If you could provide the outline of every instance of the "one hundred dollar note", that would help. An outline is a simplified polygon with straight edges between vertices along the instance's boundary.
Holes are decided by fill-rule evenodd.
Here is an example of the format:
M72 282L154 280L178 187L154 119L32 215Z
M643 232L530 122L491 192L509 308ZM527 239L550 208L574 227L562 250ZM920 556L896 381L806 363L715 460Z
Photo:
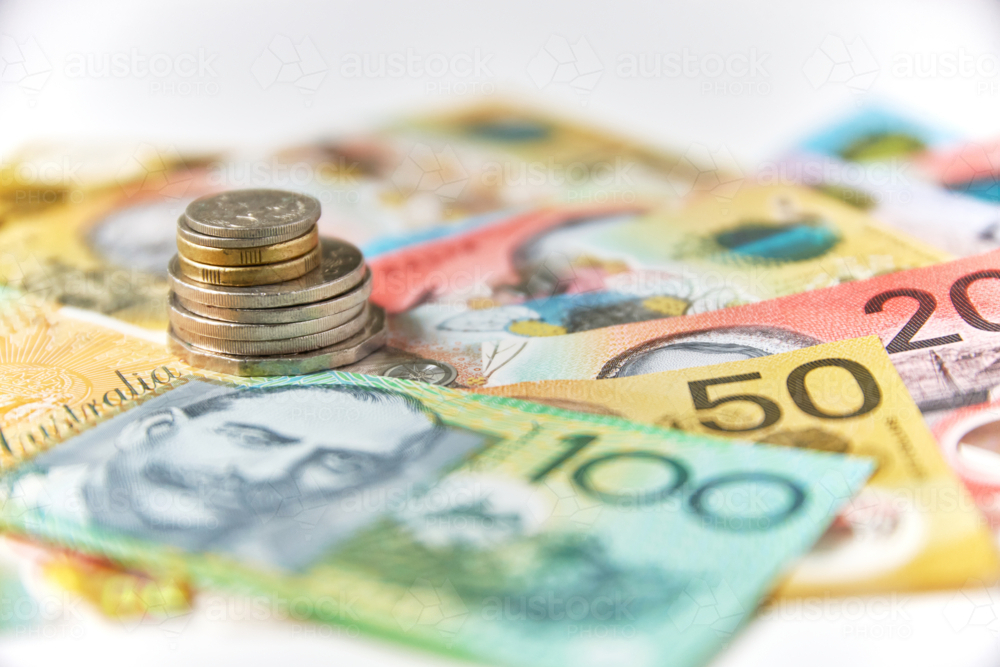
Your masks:
M873 471L871 459L769 446L741 446L706 436L394 379L332 372L239 385L185 376L166 391L48 449L4 476L1 515L6 528L147 571L182 576L201 588L232 589L285 604L295 617L344 624L471 659L507 664L605 665L609 654L635 665L696 665L704 663L748 616L791 561L808 550Z
M877 336L869 336L740 361L605 380L560 380L522 383L480 390L484 393L536 401L569 409L611 415L691 432L793 447L868 456L879 464L864 490L843 511L816 548L798 563L777 594L786 596L854 594L964 586L968 580L993 580L1000 572L992 537L972 498L949 467Z
M550 379L589 379L624 377L752 358L794 350L819 343L878 334L910 394L931 425L966 407L990 402L1000 379L1000 250L944 264L887 275L799 295L706 314L631 324L594 331L515 344L508 341L484 346L480 369L459 375L459 382L485 377L491 385ZM964 439L964 434L983 425L975 419L958 424L941 443L944 456L969 487L978 504L995 525L1000 519L1000 473L996 462L1000 448L993 437ZM979 417L991 423L988 411Z

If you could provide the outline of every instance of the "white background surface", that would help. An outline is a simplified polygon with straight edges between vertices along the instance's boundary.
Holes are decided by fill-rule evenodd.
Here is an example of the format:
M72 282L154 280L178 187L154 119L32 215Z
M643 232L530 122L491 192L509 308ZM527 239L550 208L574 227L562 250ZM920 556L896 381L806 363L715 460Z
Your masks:
M502 3L450 2L218 2L179 0L169 3L9 1L0 6L0 32L20 44L34 39L45 59L32 67L50 74L36 93L25 80L0 86L5 124L0 143L4 153L28 140L71 138L161 140L185 149L274 143L372 122L411 108L435 106L456 101L443 90L528 93L569 113L581 114L678 150L692 142L726 146L748 166L817 126L866 100L879 100L978 138L1000 135L1000 77L995 68L1000 47L1000 8L994 2L844 1L826 3L782 2L548 2L509 0ZM758 76L705 78L697 76L621 77L617 66L627 56L686 53L711 66L714 58L758 54ZM131 53L134 48L140 55L176 57L202 50L211 61L203 77L158 77L132 70L125 76L76 76L67 70L75 58ZM291 83L257 81L252 66L277 35L314 44L326 73L313 94L303 94ZM539 88L528 66L554 36L575 44L583 38L597 58L601 77L581 93L558 81ZM351 58L411 53L424 63L434 56L474 56L477 49L486 63L477 76L345 76ZM860 39L861 55L870 55L878 74L858 91L832 74L825 83L806 77L805 64L828 39L849 45ZM936 56L963 54L983 61L983 67L949 76L945 68L904 77L893 65L908 57L926 65Z
M681 152L693 144L727 148L747 170L820 124L867 102L880 101L973 138L1000 137L1000 5L990 2L729 2L423 2L273 2L213 3L202 0L140 4L132 2L8 2L0 7L0 55L4 68L0 94L0 160L25 143L66 141L163 142L183 150L273 145L372 123L400 113L470 99L475 92L528 94L558 110L600 122ZM905 665L994 666L1000 663L1000 593L948 592L925 596L820 601L816 608L784 608L752 623L716 662L719 667L754 665ZM177 630L163 626L127 627L95 617L83 608L50 637L0 638L1 664L270 664L320 660L355 665L447 665L438 657L360 638L326 637L294 624L215 618L203 610ZM735 57L758 58L755 74L623 77L618 65L632 57L655 58L654 54L687 54L699 68ZM203 72L157 76L130 64L122 76L77 75L71 64L133 53L163 64L202 52ZM418 63L458 62L458 70L437 78L412 69L399 76L349 76L352 59L375 59L408 53ZM257 62L283 37L315 48L304 64L314 77L286 83ZM558 51L562 39L579 50L555 76L543 50ZM836 70L818 49L834 56L841 45L854 48ZM966 58L966 71L950 72L940 57ZM574 67L585 75L573 86L561 80ZM464 64L479 53L480 72L467 72ZM907 61L922 69L907 74Z

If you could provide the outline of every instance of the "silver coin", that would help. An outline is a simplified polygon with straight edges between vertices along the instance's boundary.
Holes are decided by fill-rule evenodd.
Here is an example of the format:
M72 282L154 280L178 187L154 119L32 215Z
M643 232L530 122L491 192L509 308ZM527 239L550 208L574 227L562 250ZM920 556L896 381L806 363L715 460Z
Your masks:
M318 200L308 195L288 191L268 189L246 189L231 191L199 198L190 203L183 214L188 226L194 231L218 237L263 239L294 232L294 237L306 233L319 218L321 206Z
M319 318L283 324L250 324L226 322L203 317L190 312L177 302L177 297L173 295L169 312L170 323L177 328L208 337L244 341L264 341L303 336L323 332L346 323L358 316L364 308L364 303L358 304L353 308Z
M419 361L423 359L421 356L387 345L358 362L352 363L341 368L342 371L368 375L383 376L387 370L404 362Z
M272 356L236 356L217 353L198 348L178 338L172 330L168 331L168 346L171 353L179 357L192 366L215 372L246 377L298 375L318 372L357 363L384 345L386 337L384 310L372 305L369 317L363 329L353 336L335 345L300 354Z
M268 325L284 324L317 319L357 307L367 301L371 293L372 285L372 276L369 269L363 281L351 290L339 296L309 304L279 308L258 308L248 309L224 308L207 305L184 298L175 293L173 297L187 310L195 314L214 320L236 323Z
M446 386L452 383L457 378L457 370L448 363L425 359L418 360L408 361L395 365L385 370L382 375L390 377L423 382L431 384Z
M217 338L196 332L177 326L177 322L171 322L170 327L179 338L205 350L227 354L258 356L273 354L295 354L334 345L352 336L363 329L368 318L368 306L362 306L358 314L353 319L334 327L316 333L288 338L270 338L266 340L234 340L230 338Z
M368 318L368 307L363 305L357 316L345 323L317 333L281 339L253 340L238 340L208 336L179 326L177 321L171 321L171 329L177 337L193 345L209 351L240 356L259 356L301 353L336 344L354 335L363 329Z
M185 300L196 301L204 305L235 309L277 308L321 301L340 295L357 286L365 275L366 269L361 252L354 245L335 239L321 239L322 266L298 279L274 284L245 287L220 286L201 283L186 277L181 273L179 261L175 256L169 264L169 277L171 289Z
M192 244L210 247L227 249L238 248L253 248L292 240L300 236L293 233L286 233L267 237L262 239L258 238L233 238L217 237L197 232L190 228L185 221L184 216L180 216L177 223L177 235ZM311 228L305 232L310 234Z

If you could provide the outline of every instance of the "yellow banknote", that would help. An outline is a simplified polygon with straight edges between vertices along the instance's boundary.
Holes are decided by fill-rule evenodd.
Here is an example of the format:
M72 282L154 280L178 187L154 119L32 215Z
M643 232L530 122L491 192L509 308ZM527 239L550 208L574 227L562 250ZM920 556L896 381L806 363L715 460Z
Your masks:
M397 134L469 144L496 156L504 155L521 163L515 168L512 162L487 165L482 176L488 178L492 174L507 180L537 180L544 175L550 180L564 179L571 186L580 186L584 180L596 180L600 191L613 191L614 186L631 190L637 185L647 195L656 191L641 186L659 182L659 199L670 199L693 189L720 193L739 188L742 181L734 161L726 155L704 153L690 150L684 155L652 146L649 142L564 117L559 117L510 101L489 102L410 119L390 129Z
M661 264L665 258L716 287L743 291L757 299L773 298L950 260L951 255L899 232L880 226L864 213L811 189L794 186L743 186L730 198L702 197L682 209L665 208L638 218L593 240L601 246L635 258L638 263Z
M176 220L191 199L218 189L207 167L207 158L183 158L174 150L162 150L145 144L119 154L102 156L58 150L26 152L19 160L0 168L0 283L58 304L84 309L153 330L165 330L167 318L167 264L175 251Z
M992 540L970 496L943 459L932 436L877 337L872 336L810 347L786 353L716 365L614 379L530 382L483 389L482 393L532 400L574 410L601 413L688 431L773 444L867 456L879 464L865 489L847 506L814 550L799 563L778 591L778 596L806 596L963 586L971 579L994 579L999 564Z
M15 462L27 457L119 410L122 405L153 394L182 375L185 368L160 345L73 317L72 312L29 297L8 294L0 295L0 470L8 469Z

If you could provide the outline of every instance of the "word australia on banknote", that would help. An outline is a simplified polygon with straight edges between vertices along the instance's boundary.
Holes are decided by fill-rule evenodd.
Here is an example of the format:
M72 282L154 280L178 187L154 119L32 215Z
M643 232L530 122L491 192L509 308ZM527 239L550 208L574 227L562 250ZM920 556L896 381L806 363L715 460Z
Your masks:
M490 386L531 380L616 378L764 356L825 342L878 334L910 394L932 425L957 410L989 401L1000 380L1000 250L940 265L892 274L809 293L696 316L642 322L561 337L483 346L484 361ZM943 453L993 523L1000 519L1000 476L995 461L1000 455L1000 443L993 437L962 444L961 433L952 432ZM970 428L983 425L972 420Z
M484 393L514 397L695 432L787 446L868 456L879 463L865 490L847 506L815 550L799 562L778 593L786 596L853 594L963 586L970 580L992 580L999 574L994 542L969 494L946 463L877 336L811 346L789 352L714 365L603 380L558 380L520 383L479 390Z
M29 456L119 410L122 405L156 392L180 377L186 368L159 345L72 316L73 309L64 309L4 290L0 295L0 456L0 471Z
M749 615L790 562L807 551L872 472L871 459L776 447L738 446L706 436L394 379L331 372L242 386L190 378L23 463L3 479L2 520L6 527L153 573L172 572L200 587L229 588L286 601L298 616L360 627L463 657L507 664L604 665L609 651L635 665L701 665Z

